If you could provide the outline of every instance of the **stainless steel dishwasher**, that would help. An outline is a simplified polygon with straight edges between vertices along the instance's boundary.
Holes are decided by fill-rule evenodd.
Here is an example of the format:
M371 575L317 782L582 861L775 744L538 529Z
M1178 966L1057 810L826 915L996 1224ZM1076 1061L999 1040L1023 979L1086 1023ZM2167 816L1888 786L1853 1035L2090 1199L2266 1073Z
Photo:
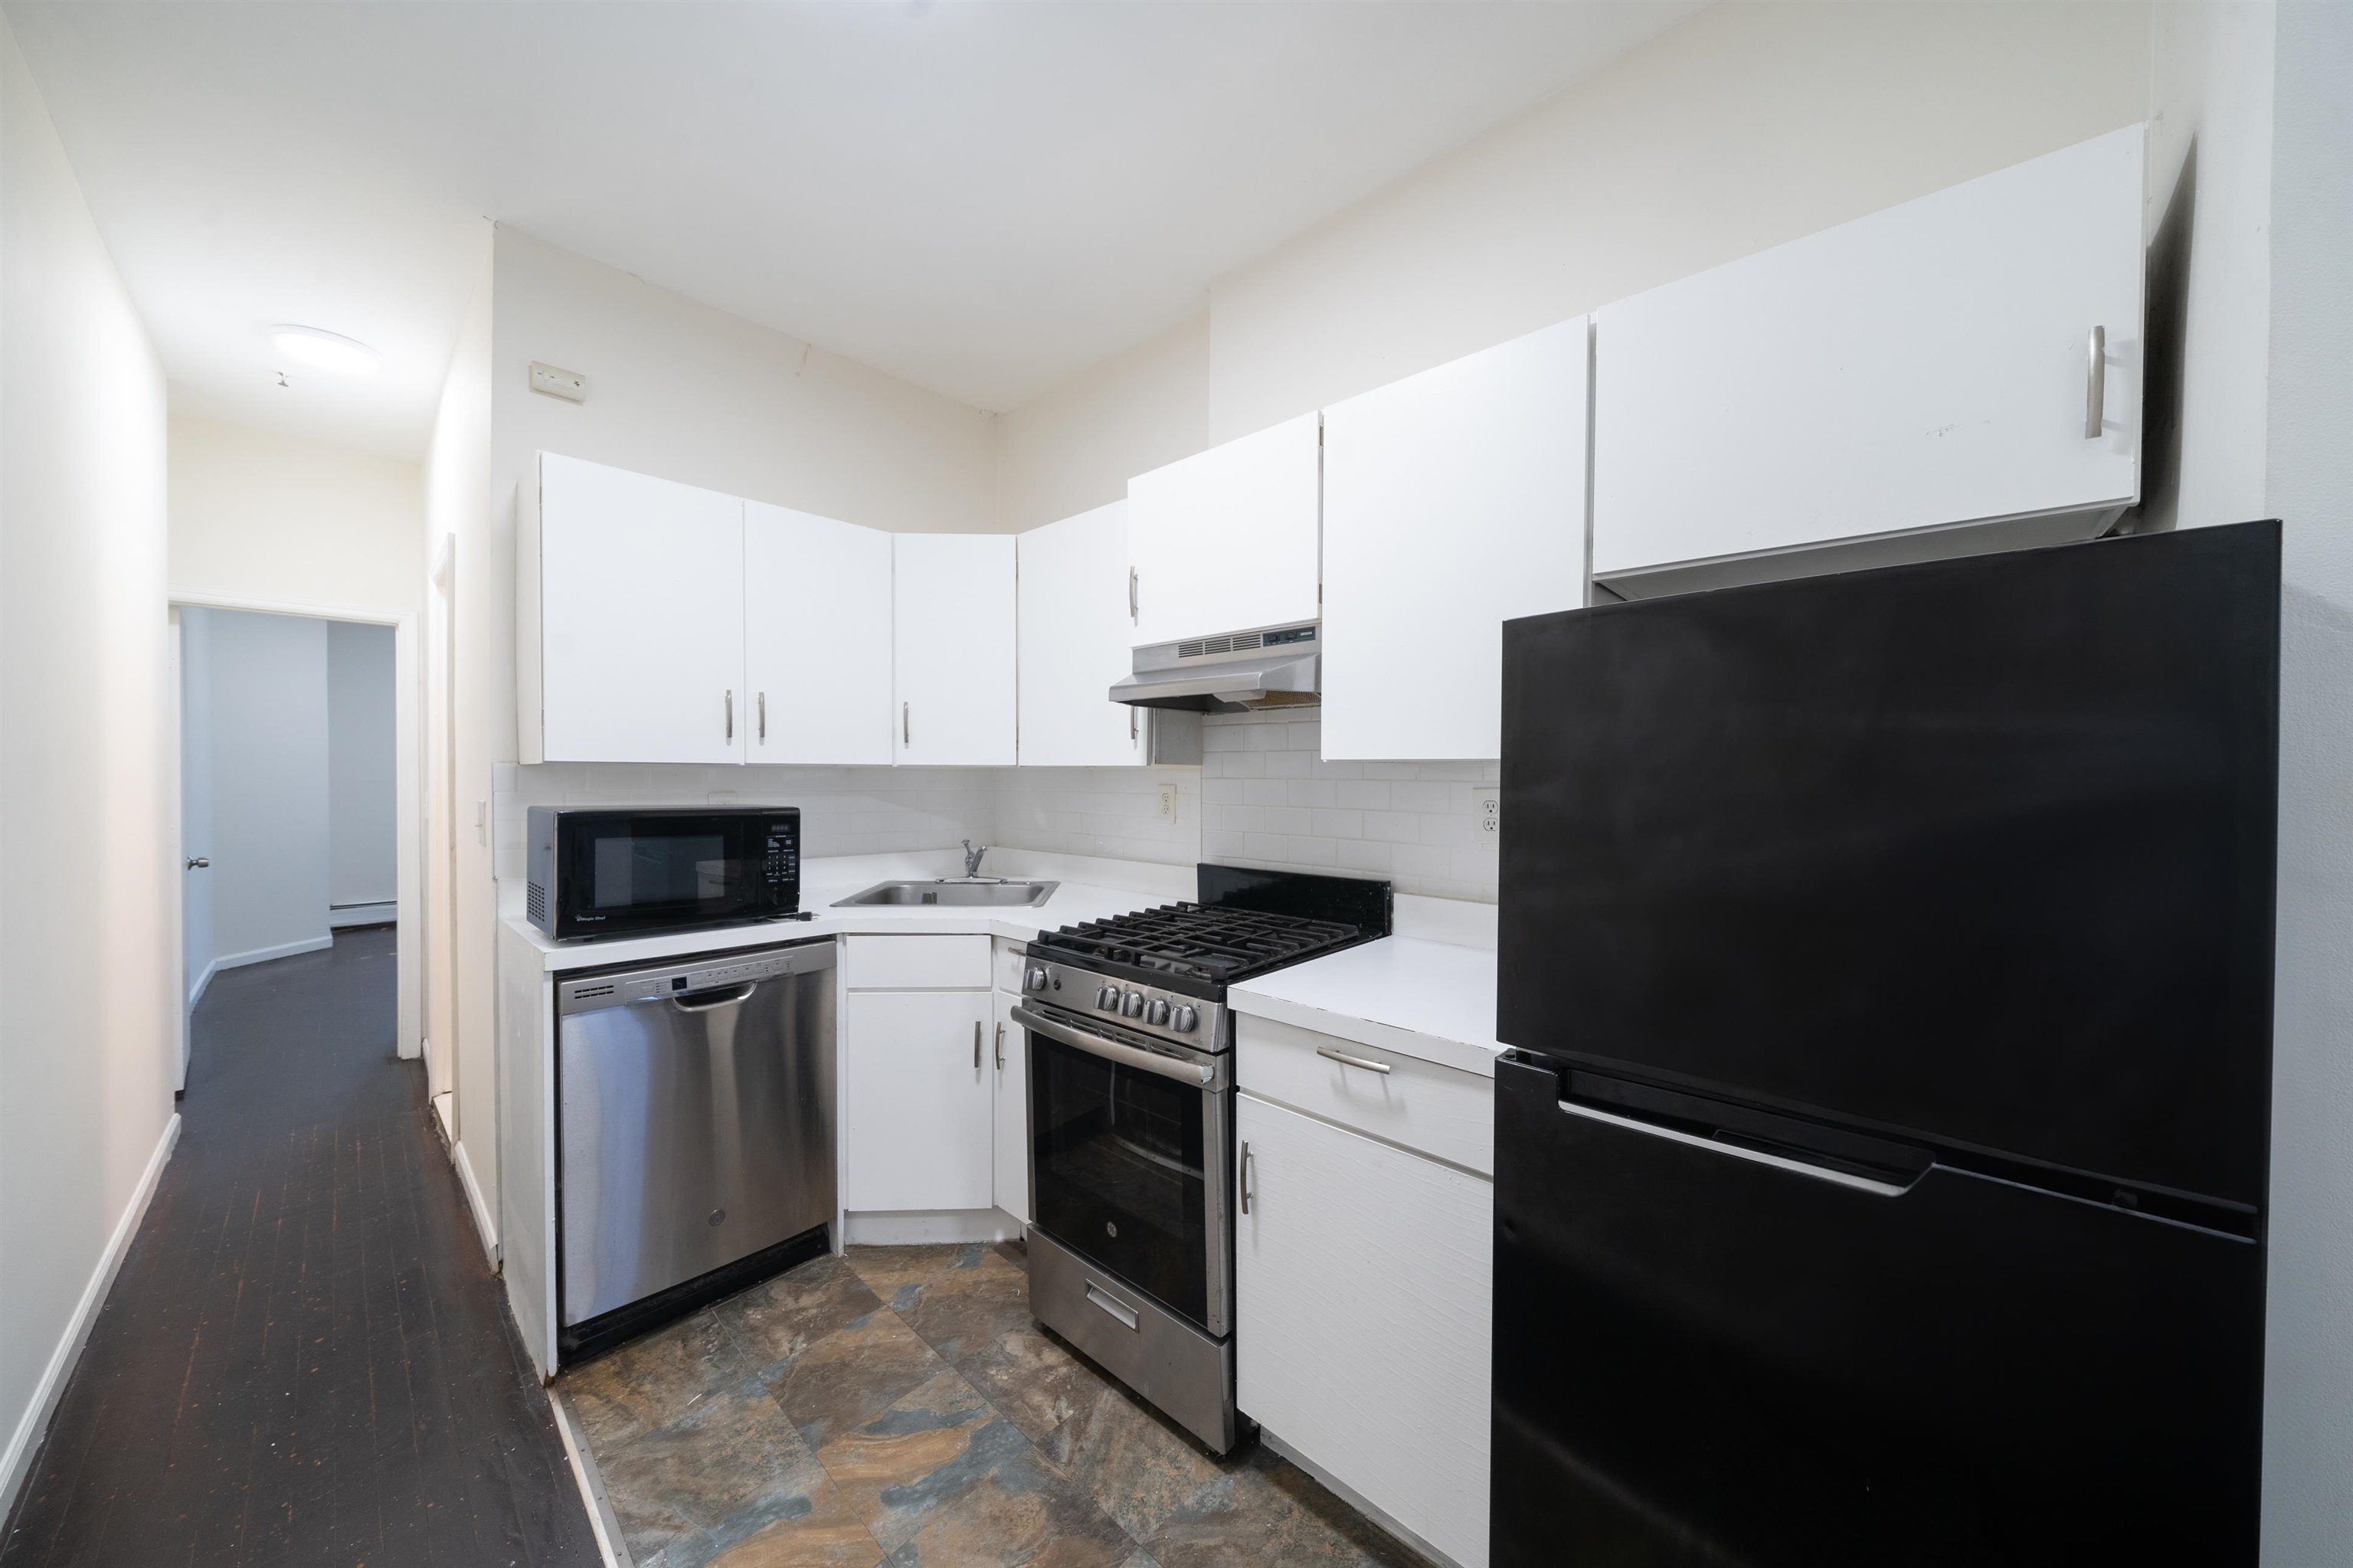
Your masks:
M559 1352L574 1362L826 1250L836 1203L834 944L828 941L683 957L658 965L557 978Z

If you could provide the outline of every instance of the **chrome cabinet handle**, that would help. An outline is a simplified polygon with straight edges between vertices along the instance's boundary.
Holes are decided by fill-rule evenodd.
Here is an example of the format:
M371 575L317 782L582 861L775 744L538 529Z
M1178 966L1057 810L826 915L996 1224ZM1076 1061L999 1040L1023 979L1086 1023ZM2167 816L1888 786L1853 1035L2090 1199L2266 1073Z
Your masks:
M995 1064L997 1070L1002 1071L1006 1065L1003 1048L1005 1036L1005 1023L1000 1021L996 1024L995 1038Z
M1136 569L1132 567L1129 577L1129 609L1132 621L1138 618L1138 578Z
M764 690L757 694L757 716L758 738L765 744L766 733L765 694Z
M1130 705L1131 743L1134 743L1138 737L1138 711L1134 705Z
M973 1065L976 1072L981 1067L982 1062L982 1047L983 1022L976 1018L973 1033Z
M1250 1143L1243 1139L1240 1145L1238 1166L1240 1205L1240 1213L1245 1215L1251 1213L1251 1192L1250 1181L1252 1155Z
M185 859L185 869L205 869L209 867L209 857L198 856Z
M1315 1052L1318 1055L1344 1065L1387 1075L1393 1070L1389 1065L1342 1053L1324 1047L1317 1047Z
M733 731L733 689L729 689L725 694L725 738L732 742Z
M2105 404L2105 337L2104 325L2090 328L2087 337L2087 390L2084 437L2087 440L2097 440L2102 434Z
M911 703L902 702L902 747L911 747Z

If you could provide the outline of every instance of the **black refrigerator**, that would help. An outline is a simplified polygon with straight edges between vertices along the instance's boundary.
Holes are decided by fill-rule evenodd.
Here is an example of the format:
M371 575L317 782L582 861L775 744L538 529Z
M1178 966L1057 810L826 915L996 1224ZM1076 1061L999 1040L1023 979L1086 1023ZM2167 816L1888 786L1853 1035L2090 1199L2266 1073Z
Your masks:
M1504 637L1503 810L1496 1137L1493 1563L1510 1565L2253 1565L2258 1523L2276 800L2279 527L2254 522L1603 606L1508 622Z

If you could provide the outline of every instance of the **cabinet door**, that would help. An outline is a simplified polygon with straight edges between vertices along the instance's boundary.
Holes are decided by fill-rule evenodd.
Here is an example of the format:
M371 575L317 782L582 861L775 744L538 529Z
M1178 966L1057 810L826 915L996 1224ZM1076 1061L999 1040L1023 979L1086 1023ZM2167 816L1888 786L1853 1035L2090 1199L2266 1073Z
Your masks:
M894 535L893 624L895 703L891 715L897 763L917 765L1009 766L1016 761L1016 544L1011 535Z
M1128 766L1144 761L1143 724L1138 709L1108 700L1106 691L1132 672L1127 504L1124 500L1018 535L1018 758L1024 766Z
M986 1209L993 1203L993 1075L988 1057L991 991L849 992L845 1014L843 1123L843 1208L857 1212Z
M1588 319L1579 317L1325 409L1322 754L1328 758L1491 758L1500 757L1501 627L1504 620L1578 607L1584 599Z
M892 615L892 543L887 533L756 502L744 503L744 609L749 712L747 760L754 763L887 765L892 758L891 734L892 670L885 657Z
M999 991L994 994L994 1195L996 1205L1026 1224L1032 1219L1030 1202L1027 1032L1011 1019L1010 1013L1019 998Z
M546 760L713 763L742 762L744 757L743 582L743 504L739 500L693 487L545 453L540 462L540 577L544 757Z
M2143 130L2133 126L1608 306L1597 314L1593 572L1602 578L1662 564L1744 556L1976 520L2113 511L2137 498L2141 404ZM2086 436L2092 329L2105 331L2103 411L2096 434Z
M1250 1209L1237 1213L1235 1341L1239 1407L1277 1437L1465 1568L1487 1562L1493 1192L1490 1182L1245 1095L1237 1096L1238 1172Z
M1320 497L1320 418L1310 413L1130 480L1128 489L1132 561L1137 575L1137 614L1131 635L1134 647L1313 620L1318 615Z

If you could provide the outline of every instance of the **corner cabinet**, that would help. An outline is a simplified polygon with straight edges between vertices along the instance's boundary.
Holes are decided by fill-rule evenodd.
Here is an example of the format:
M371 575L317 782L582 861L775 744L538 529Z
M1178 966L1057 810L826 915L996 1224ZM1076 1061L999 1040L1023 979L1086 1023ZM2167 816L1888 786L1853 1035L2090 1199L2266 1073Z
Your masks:
M892 738L895 762L907 765L1008 766L1016 762L1016 545L1011 535L894 535Z
M743 600L744 502L717 493L552 454L540 455L537 552L523 590L537 589L520 609L529 656L518 661L523 679L523 755L527 760L733 763L745 760L744 623Z
M1593 576L1619 595L1632 597L2096 535L2138 498L2143 368L2143 128L2135 125L1607 306L1596 314Z
M884 532L756 502L744 503L743 598L748 730L745 761L770 764L888 765L893 760L892 664L881 654L881 632L892 624L893 536Z
M1318 616L1320 587L1321 455L1319 416L1312 412L1128 481L1128 518L1136 612L1131 621L1130 642L1135 647L1311 621Z
M1133 766L1147 758L1147 727L1140 710L1108 699L1108 689L1131 673L1128 503L1118 502L1018 535L1018 758L1024 766Z
M1501 630L1504 620L1580 607L1585 596L1588 319L1581 316L1335 405L1324 411L1323 755L1329 759L1486 759L1501 756Z

